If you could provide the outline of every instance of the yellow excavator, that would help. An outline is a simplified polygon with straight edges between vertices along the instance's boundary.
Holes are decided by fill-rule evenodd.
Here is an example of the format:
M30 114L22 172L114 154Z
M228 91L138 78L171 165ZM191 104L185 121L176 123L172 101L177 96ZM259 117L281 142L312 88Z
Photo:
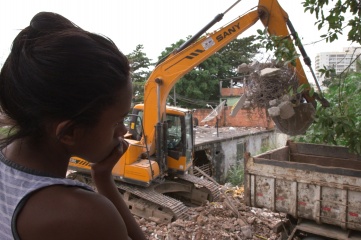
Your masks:
M260 20L270 35L282 36L292 41L296 34L287 14L279 4L277 0L259 0L257 8L239 17L225 26L211 33L205 34L208 29L223 18L224 14L236 5L238 1L223 13L218 15L201 30L177 49L159 62L151 74L145 85L144 92L144 103L134 106L133 112L129 116L129 130L124 139L130 144L128 149L113 169L113 175L118 187L130 209L134 214L161 222L169 222L185 216L188 206L216 200L220 194L217 186L210 181L196 177L192 174L192 166L194 141L192 111L176 107L167 106L166 102L170 91L179 79L253 25ZM70 161L70 168L87 179L90 169L88 162L74 156ZM309 84L306 75L299 59L297 59L295 70L299 80L299 84ZM279 120L277 124L283 132L294 131L295 125ZM315 104L315 98L310 96L307 87L303 93L303 97L308 103ZM311 70L311 63L302 46L299 45L300 51ZM297 128L306 128L302 124Z

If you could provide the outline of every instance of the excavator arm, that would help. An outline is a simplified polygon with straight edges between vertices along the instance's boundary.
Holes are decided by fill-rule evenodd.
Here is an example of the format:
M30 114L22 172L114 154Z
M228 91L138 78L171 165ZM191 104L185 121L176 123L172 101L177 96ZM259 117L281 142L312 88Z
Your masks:
M315 97L319 94L310 95L310 86L306 75L300 60L299 58L295 59L296 65L294 67L289 64L289 68L294 68L300 85L306 86L301 96L308 101L293 108L294 114L291 118L284 119L279 116L273 116L272 119L280 131L293 136L295 135L304 134L314 120L315 108L316 104ZM282 8L277 1L260 0L258 8L259 17L262 23L267 29L269 34L275 36L288 38L289 41L292 41L291 36L295 39L299 38L286 12ZM311 60L307 55L299 39L298 40L298 47L305 64L309 67L320 93L322 93L314 73L311 66ZM320 94L319 99L323 106L327 106L328 102ZM295 50L294 48L289 50Z
M273 1L261 0L258 7L259 18L264 26L267 27L268 32L270 35L282 37L290 37L291 33L289 31L287 27L289 21L290 22L288 15L282 8L277 1ZM307 84L308 82L307 78L299 58L296 58L296 69L299 80L300 85L303 84Z
M259 18L257 11L252 11L211 34L201 37L198 41L181 51L171 55L156 67L146 82L144 94L144 112L143 119L144 133L146 137L150 155L154 154L155 148L154 144L155 138L155 124L165 118L166 104L167 97L170 91L179 79L198 65L233 40L240 34L257 22Z
M155 125L159 122L164 121L166 110L166 101L170 91L180 78L237 37L242 33L253 25L260 19L270 35L274 35L286 37L291 37L287 27L289 20L287 13L282 8L276 0L260 0L257 9L239 17L227 25L211 33L200 37L201 34L197 34L172 53L160 63L156 67L146 82L144 94L144 113L143 117L144 135L142 139L148 146L149 154L152 155L155 151ZM299 84L307 84L308 81L299 58L296 61L296 70L299 80ZM212 25L223 17L223 14L219 14L213 21L199 32L203 33ZM306 94L305 97L308 102L314 102L313 98ZM282 126L281 130L287 131L287 126Z

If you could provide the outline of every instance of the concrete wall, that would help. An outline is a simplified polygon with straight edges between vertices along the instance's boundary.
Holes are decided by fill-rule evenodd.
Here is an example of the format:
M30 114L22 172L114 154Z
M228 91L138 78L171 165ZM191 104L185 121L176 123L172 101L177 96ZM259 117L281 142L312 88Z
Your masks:
M273 131L260 131L250 134L237 137L204 143L195 146L195 151L205 151L206 155L212 166L212 176L218 183L224 184L228 171L232 165L243 164L244 152L250 152L251 156L257 155L265 151L285 146L287 139L287 135Z

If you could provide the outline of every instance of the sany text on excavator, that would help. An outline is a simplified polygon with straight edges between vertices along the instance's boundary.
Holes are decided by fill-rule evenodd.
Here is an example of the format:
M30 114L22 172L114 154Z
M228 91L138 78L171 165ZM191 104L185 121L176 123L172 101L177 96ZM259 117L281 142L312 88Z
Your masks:
M223 13L218 15L200 31L159 63L155 68L146 83L144 91L144 103L135 106L130 116L129 131L125 139L129 144L129 148L113 169L114 178L129 207L134 214L161 222L168 222L184 216L187 206L215 200L219 195L219 188L213 183L190 174L192 170L193 148L194 144L192 111L185 109L166 106L166 100L171 89L181 77L233 40L260 19L271 35L287 37L292 42L291 36L296 34L286 12L282 9L277 0L259 0L257 9L246 14L236 19L227 25L209 34L204 34L207 30L222 18L237 2ZM90 167L86 161L74 156L70 161L70 169L74 170L88 178ZM295 70L298 76L300 85L309 83L298 58ZM303 97L310 103L315 104L315 98L309 95L307 88L303 93ZM301 45L300 50L307 64L310 68L310 61Z

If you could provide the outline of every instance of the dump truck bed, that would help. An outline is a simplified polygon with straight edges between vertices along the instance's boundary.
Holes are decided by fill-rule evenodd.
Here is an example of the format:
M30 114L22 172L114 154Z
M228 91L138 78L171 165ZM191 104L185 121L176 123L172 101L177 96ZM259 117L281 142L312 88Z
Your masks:
M248 206L263 208L267 208L276 212L281 212L289 214L296 218L312 220L316 223L321 224L325 223L338 226L344 230L361 230L361 158L355 155L349 153L348 148L313 144L297 143L289 141L286 146L266 153L245 159L245 201Z

